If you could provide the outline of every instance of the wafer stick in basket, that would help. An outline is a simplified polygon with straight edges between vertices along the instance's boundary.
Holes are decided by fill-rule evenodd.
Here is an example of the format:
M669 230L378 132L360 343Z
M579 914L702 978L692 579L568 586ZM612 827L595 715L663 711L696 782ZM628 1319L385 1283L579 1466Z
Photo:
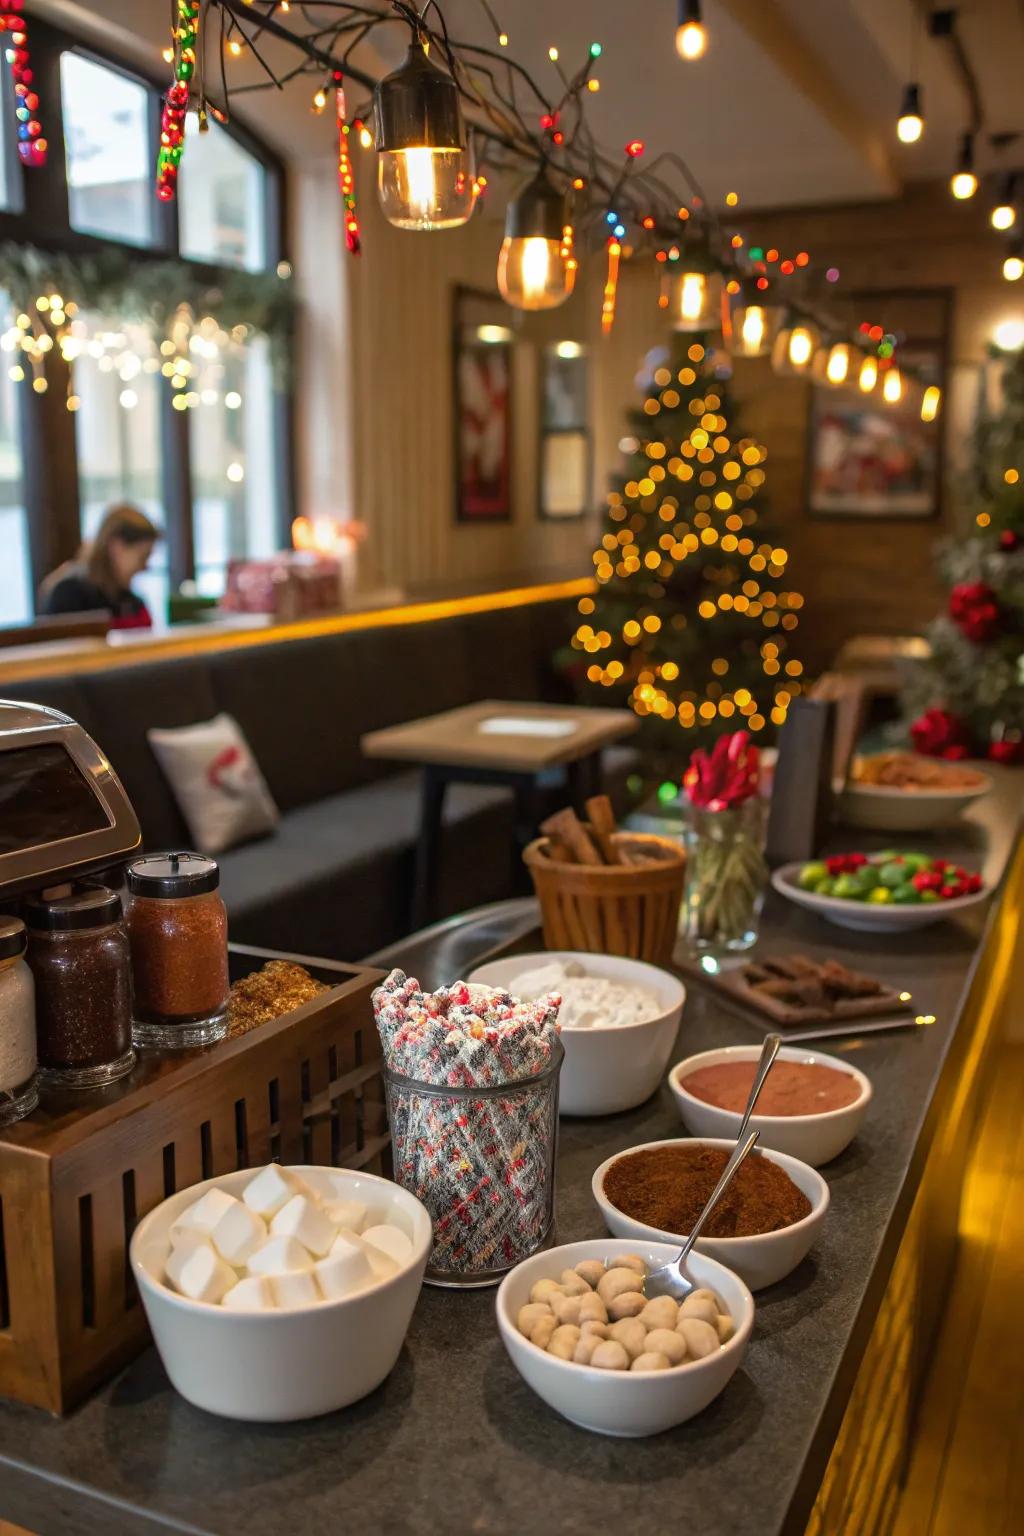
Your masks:
M582 824L572 809L568 808L554 814L542 823L540 829L545 836L568 847L574 862L589 865L600 865L603 861Z
M606 794L589 798L585 803L588 814L591 834L597 844L604 862L610 865L625 862L619 848L614 839L617 826L610 799Z

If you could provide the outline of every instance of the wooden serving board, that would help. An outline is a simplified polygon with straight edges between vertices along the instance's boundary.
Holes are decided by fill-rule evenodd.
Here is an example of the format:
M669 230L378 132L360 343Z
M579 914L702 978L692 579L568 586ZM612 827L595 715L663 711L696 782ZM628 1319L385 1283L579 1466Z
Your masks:
M912 1004L903 1000L895 989L885 987L879 993L866 997L840 1000L830 1007L791 1004L761 992L746 981L739 968L712 973L705 971L689 957L678 962L678 969L690 978L777 1025L782 1029L818 1023L836 1023L912 1012Z

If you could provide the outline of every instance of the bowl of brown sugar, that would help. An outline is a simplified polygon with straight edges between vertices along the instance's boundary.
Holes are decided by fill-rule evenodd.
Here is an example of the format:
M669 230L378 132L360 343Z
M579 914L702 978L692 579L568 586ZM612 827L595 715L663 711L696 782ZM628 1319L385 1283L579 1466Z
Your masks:
M742 1164L731 1186L712 1213L696 1248L731 1269L754 1291L780 1281L803 1260L817 1236L829 1206L829 1187L817 1171L788 1154L759 1149ZM614 1237L683 1242L719 1179L735 1143L726 1139L676 1139L648 1143L617 1154L600 1165L593 1175L592 1191L608 1228Z

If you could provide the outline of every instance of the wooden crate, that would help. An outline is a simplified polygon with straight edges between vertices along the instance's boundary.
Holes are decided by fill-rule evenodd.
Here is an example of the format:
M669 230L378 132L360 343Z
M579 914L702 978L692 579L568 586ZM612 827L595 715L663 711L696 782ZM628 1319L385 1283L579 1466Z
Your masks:
M170 1194L211 1176L271 1161L349 1166L390 1174L389 1144L378 1040L369 997L383 972L283 955L299 961L333 990L287 1015L200 1053L144 1054L131 1075L97 1094L48 1094L33 1116L0 1132L0 1394L62 1414L147 1344L148 1327L127 1263L128 1240L137 1221ZM232 979L258 968L271 952L233 948Z

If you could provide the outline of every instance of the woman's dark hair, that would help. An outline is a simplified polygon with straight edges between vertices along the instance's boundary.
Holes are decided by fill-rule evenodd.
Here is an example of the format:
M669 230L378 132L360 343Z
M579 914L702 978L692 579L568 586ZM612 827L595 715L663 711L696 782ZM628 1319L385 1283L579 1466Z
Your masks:
M115 537L129 545L152 544L161 537L161 531L145 514L131 504L123 503L111 506L104 516L92 540L83 546L80 557L88 577L112 601L119 595L120 585L115 576L110 556L110 543Z

